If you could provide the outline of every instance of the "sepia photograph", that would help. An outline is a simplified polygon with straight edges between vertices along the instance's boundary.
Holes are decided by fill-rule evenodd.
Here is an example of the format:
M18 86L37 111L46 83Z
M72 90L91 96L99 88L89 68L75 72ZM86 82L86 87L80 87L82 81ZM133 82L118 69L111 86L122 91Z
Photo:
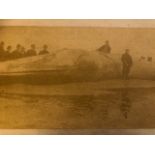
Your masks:
M0 134L7 133L20 134L24 133L41 134L146 134L155 134L155 20L85 20L65 20L61 19L57 20L49 20L7 19L5 20L0 20Z

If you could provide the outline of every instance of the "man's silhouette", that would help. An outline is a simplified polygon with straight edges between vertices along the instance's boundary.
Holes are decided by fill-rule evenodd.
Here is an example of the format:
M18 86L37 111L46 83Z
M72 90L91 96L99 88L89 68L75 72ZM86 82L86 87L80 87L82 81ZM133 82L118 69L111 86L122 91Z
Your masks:
M0 42L0 61L4 60L5 56L5 49L4 48L5 44L2 40L2 42Z
M10 45L8 46L7 46L5 54L5 60L9 60L11 58L10 54L11 56L12 46Z
M98 51L102 53L109 54L111 52L111 48L109 44L109 41L107 40L104 45L99 48Z
M48 48L47 44L46 46L45 44L43 47L43 51L42 49L39 53L39 55L45 54L48 54L49 53Z
M129 74L133 63L132 58L129 53L129 49L126 49L124 54L123 54L121 58L122 62L122 68L123 66L122 73L123 79L128 79Z
M21 45L19 44L17 44L16 49L11 53L11 57L12 59L16 59L21 57Z
M32 44L30 49L27 51L26 56L33 56L37 55L36 48L35 44Z

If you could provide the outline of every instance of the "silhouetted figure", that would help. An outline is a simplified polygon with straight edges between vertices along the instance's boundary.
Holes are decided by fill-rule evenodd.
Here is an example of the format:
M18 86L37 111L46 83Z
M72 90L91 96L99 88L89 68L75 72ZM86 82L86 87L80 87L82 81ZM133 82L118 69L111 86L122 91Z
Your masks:
M5 54L5 48L4 50L5 43L2 41L0 44L0 61L4 60Z
M6 49L5 56L5 60L7 60L11 59L11 56L12 46L9 45Z
M129 54L129 49L126 49L124 54L123 54L121 58L123 67L122 72L123 79L128 79L129 74L133 63L132 58Z
M3 51L4 51L4 44L3 40L0 44L0 52Z
M141 56L139 60L140 61L146 60L145 59L145 57L143 56Z
M21 45L19 44L17 44L16 48L11 54L11 58L14 59L21 58L22 57L21 50Z
M48 47L49 46L45 45L43 47L43 51L42 49L39 53L39 55L45 54L48 54L50 52L46 49L48 49Z
M131 101L128 95L128 91L127 88L123 88L125 89L122 89L121 94L122 99L121 97L122 101L120 107L120 109L123 115L126 119L128 118L128 114L130 110L131 106Z
M99 48L98 51L102 53L109 54L111 52L111 48L109 44L109 41L106 41L104 45Z
M152 62L152 57L149 57L147 58L148 62Z
M33 56L37 55L36 48L34 44L32 44L30 49L26 52L26 56Z

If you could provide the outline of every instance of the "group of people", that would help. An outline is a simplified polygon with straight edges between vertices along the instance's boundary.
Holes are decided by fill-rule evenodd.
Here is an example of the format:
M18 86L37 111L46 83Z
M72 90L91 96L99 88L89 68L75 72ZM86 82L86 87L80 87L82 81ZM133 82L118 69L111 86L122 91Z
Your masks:
M130 50L128 49L126 49L124 53L123 53L121 57L122 65L122 78L124 79L128 79L129 74L132 66L133 64L133 60L130 54L129 55ZM111 50L111 48L109 44L109 41L106 41L105 44L98 49L97 49L98 51L103 53L106 54L110 54ZM152 62L152 58L150 58L151 60Z
M35 44L32 44L28 50L25 49L24 46L20 45L21 44L17 44L15 49L13 50L12 51L12 46L8 45L10 46L5 47L5 43L4 42L0 42L0 61L4 61L8 60L21 58L24 57L34 56L40 54L38 55L47 54L49 53L48 48L48 46L47 45L43 45L43 46L42 50L38 53L37 52Z
M4 42L0 42L0 61L4 61L14 59L18 59L18 58L34 56L38 55L47 54L49 53L47 45L43 45L43 46L42 50L38 53L37 53L35 44L32 44L28 50L25 49L22 45L18 44L17 43L16 49L12 50L12 46L10 46L10 45L5 48L5 44ZM129 74L133 63L132 58L129 53L129 49L126 49L124 54L123 54L121 58L122 64L122 75L123 79L128 79L128 76ZM102 52L108 54L111 52L111 48L109 44L109 41L106 41L105 44L98 49L96 49L100 52Z

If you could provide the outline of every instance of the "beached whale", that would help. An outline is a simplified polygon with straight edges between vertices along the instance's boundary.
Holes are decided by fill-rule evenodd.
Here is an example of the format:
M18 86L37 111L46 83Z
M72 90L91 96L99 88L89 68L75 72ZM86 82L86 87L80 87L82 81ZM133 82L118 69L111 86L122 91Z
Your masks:
M97 51L90 51L79 49L61 49L49 54L35 56L6 61L4 62L0 62L0 78L4 78L4 82L6 78L9 78L9 82L13 78L19 79L25 77L28 79L23 81L35 81L39 80L43 82L43 80L50 81L58 80L61 81L75 81L82 80L86 81L93 80L102 80L112 78L121 78L121 72L122 68L121 59L121 54L114 54L116 53L107 54L101 53ZM155 75L155 64L153 60L151 61L143 60L139 59L141 55L133 55L133 66L131 70L130 76L131 78L148 79L154 79Z

